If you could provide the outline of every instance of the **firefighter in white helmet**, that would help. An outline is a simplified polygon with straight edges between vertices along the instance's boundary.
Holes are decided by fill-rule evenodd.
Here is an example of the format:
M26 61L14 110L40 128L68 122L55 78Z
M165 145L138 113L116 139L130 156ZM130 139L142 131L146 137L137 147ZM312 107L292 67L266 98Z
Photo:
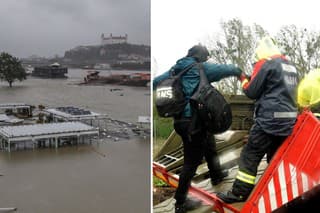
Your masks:
M289 61L285 56L281 54L278 48L270 37L265 37L259 42L254 55L255 61L251 77L249 80L245 75L240 76L243 91L248 97L255 100L254 119L254 123L249 134L248 143L244 146L239 159L239 170L232 188L230 191L216 194L220 199L227 203L241 202L246 200L254 187L257 172L257 168L264 155L267 154L267 161L269 162L276 151L288 135L290 135L296 120L297 113L296 100L296 88L298 83L297 70Z

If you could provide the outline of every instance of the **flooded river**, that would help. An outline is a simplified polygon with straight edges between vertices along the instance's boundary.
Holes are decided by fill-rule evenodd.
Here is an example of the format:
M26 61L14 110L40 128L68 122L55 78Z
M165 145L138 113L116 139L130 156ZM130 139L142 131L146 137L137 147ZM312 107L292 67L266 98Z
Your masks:
M18 207L18 212L27 213L86 213L93 212L97 213L114 212L139 213L150 211L150 138L131 135L129 139L122 139L115 141L107 138L98 143L90 145L81 145L77 147L62 147L56 150L51 148L28 150L20 150L9 153L0 151L0 176L0 204L0 208L11 207ZM79 69L69 69L69 79L44 79L30 78L25 81L13 83L13 88L9 88L5 82L0 82L0 103L6 103L21 102L37 106L41 104L45 106L55 107L62 106L75 106L89 109L95 112L106 114L111 118L130 123L136 123L139 116L150 115L150 93L149 88L141 88L112 85L96 86L79 86L74 84L83 80L86 72Z

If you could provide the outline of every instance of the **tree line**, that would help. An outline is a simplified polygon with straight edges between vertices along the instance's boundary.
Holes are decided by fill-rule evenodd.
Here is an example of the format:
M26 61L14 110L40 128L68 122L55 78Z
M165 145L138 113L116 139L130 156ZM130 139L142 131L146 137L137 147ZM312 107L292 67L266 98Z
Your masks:
M253 60L252 57L254 53L257 42L263 37L270 34L263 27L257 24L253 24L252 26L244 25L240 19L235 18L228 21L221 22L221 32L209 36L203 43L211 50L210 53L212 60L217 63L236 64L249 75L251 74ZM290 60L296 65L298 72L298 76L301 78L312 69L320 67L320 32L310 31L305 28L299 28L294 25L288 25L280 28L279 32L273 37L278 46L283 54L289 57ZM235 78L227 78L216 84L216 87L225 94L237 94L241 93L240 86L240 82Z

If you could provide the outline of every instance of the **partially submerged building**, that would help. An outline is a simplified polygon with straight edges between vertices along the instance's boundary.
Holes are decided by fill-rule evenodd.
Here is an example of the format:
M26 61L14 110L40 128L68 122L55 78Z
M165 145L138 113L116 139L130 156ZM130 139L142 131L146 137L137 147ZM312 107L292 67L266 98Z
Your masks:
M51 122L57 122L74 121L78 121L86 123L92 125L90 126L95 125L101 128L100 124L107 118L107 114L102 114L90 111L90 110L80 108L72 106L67 106L63 107L59 107L47 109L42 112L46 115L48 121Z
M110 118L105 114L96 113L87 109L71 106L67 106L45 109L45 107L39 104L39 109L33 117L25 117L24 119L20 119L11 114L9 115L0 113L0 149L10 151L21 147L26 148L61 146L58 144L77 144L81 141L91 141L92 137L96 140L109 139L117 141L121 138L128 139L135 133L138 133L135 130L143 131L142 128L134 124ZM4 111L9 108L10 112L15 111L21 107L30 107L30 115L32 115L32 109L35 108L25 104L2 104ZM84 132L82 127L86 127Z
M91 141L92 136L98 136L100 132L96 128L80 122L63 122L61 123L53 123L37 124L29 125L11 126L7 126L0 128L0 146L2 150L7 150L9 153L12 149L16 149L21 143L25 148L27 144L31 144L34 148L36 145L43 146L52 146L58 148L63 141L78 144L87 140Z
M43 110L44 115L45 113L46 119L50 122L59 122L74 121L78 121L87 124L91 126L97 127L100 133L100 138L104 138L102 137L113 139L116 141L120 138L124 138L128 139L130 134L130 129L136 127L135 125L121 121L113 119L109 117L105 114L96 113L89 110L76 107L72 106L68 106L64 107L60 107Z
M68 73L68 68L66 67L61 66L59 63L53 63L53 64L46 66L44 66L34 67L34 71L32 72L32 76L34 76L44 78L67 78L66 74Z
M34 106L23 103L7 103L3 104L0 104L0 113L3 113L9 115L13 115L19 118L27 118L32 117L33 113Z

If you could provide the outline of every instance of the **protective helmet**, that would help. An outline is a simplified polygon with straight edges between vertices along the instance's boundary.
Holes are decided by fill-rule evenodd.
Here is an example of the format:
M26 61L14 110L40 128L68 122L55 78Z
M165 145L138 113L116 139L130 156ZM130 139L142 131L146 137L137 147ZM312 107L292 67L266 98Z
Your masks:
M316 106L316 110L318 110L317 105L318 107L318 103L320 103L320 86L319 88L320 82L320 69L318 68L313 70L312 70L307 74L305 76L299 84L297 94L297 101L300 106L304 107L313 105Z
M201 45L196 45L194 46L188 50L187 58L188 57L192 57L196 59L198 63L199 62L204 62L208 60L209 54L209 53L206 47Z
M316 68L312 70L309 72L313 74L314 73L320 73L320 68Z
M267 36L261 39L258 44L253 57L253 61L254 63L262 59L267 59L274 55L280 55L281 53L279 49L276 45L274 41L271 37Z

